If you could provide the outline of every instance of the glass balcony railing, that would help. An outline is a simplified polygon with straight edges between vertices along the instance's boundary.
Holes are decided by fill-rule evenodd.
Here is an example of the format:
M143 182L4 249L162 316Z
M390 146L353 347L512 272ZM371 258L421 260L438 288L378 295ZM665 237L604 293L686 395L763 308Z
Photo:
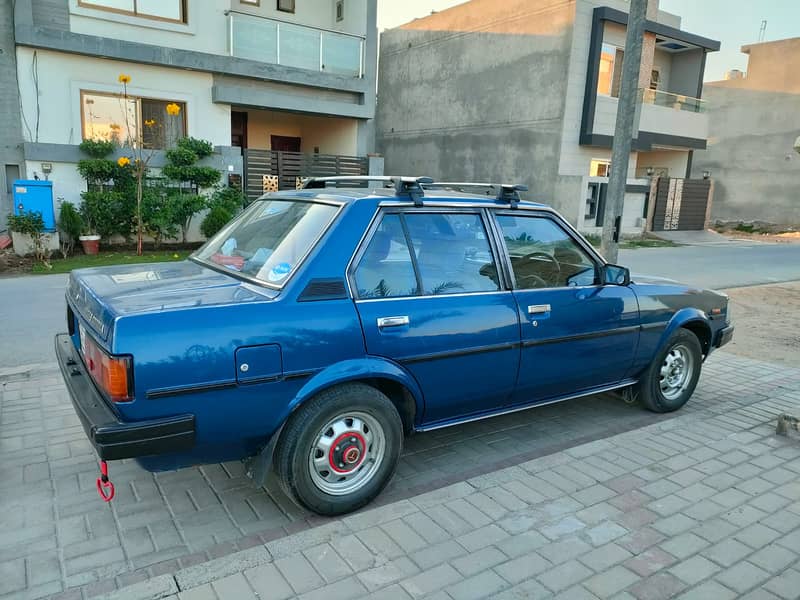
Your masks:
M640 90L643 104L650 104L680 110L699 113L705 112L706 108L705 101L693 97L665 92L660 90L644 89Z
M268 63L352 77L363 77L363 55L364 37L308 26L294 24L277 20L229 11L229 53L233 56Z

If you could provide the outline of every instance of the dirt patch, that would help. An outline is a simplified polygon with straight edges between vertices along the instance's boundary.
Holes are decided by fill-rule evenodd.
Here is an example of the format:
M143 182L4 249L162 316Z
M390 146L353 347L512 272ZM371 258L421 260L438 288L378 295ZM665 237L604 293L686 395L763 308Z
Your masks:
M31 271L34 261L32 257L20 257L15 254L12 249L0 250L0 276L7 275L25 274Z
M724 349L739 355L766 361L780 363L800 368L800 329L797 324L800 313L800 281L794 282L728 289L724 291L729 294L733 312L733 319L736 329L733 340Z

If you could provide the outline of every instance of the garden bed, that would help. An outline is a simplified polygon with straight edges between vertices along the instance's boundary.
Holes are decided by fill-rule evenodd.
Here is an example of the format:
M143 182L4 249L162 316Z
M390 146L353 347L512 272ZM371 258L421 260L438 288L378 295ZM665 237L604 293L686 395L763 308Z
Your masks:
M142 256L137 256L135 248L117 247L104 250L95 255L76 254L65 259L56 254L49 259L49 267L43 264L38 263L31 257L20 257L14 254L11 249L0 251L0 275L46 274L67 273L74 269L116 265L177 261L184 260L192 251L195 245L181 245L177 247L163 247L157 250L145 250Z

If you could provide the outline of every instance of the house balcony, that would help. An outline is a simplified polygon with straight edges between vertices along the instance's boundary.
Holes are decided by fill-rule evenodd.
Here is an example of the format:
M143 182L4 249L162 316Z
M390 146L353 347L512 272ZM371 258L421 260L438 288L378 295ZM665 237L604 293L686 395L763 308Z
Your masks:
M699 99L683 95L654 90L640 90L637 107L638 119L638 135L635 136L634 150L650 150L654 146L693 149L705 148L708 135L708 119L705 102ZM598 94L592 133L595 139L606 140L614 136L618 99Z
M364 36L341 32L228 10L228 52L233 57L347 77L360 78L364 77Z

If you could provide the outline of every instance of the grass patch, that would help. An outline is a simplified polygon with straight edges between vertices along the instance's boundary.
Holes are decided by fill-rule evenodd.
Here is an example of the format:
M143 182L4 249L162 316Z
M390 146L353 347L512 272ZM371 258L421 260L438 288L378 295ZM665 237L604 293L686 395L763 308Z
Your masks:
M746 233L754 233L760 231L754 224L738 223L733 230Z
M657 247L674 247L680 245L671 241L652 238L623 238L619 246L620 249L652 248ZM601 244L601 236L596 234L585 234L584 236L594 248L600 248Z
M106 266L160 262L169 262L183 260L191 253L187 250L151 250L144 251L142 256L138 256L134 251L115 251L101 252L93 256L81 254L64 259L60 258L52 258L50 262L52 269L47 269L45 265L35 264L31 271L36 274L46 274L67 273L75 269Z

